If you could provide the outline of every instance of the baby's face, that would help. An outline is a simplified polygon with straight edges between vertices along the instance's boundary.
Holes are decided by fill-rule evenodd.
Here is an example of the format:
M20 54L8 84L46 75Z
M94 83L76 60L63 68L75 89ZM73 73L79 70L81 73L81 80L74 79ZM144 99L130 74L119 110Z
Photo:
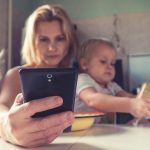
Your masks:
M98 83L106 85L106 84L114 79L115 75L115 71L116 55L116 51L108 46L102 45L104 46L100 45L102 46L97 47L97 49L92 52L94 53L90 55L89 58L86 63L86 69L85 71L95 79Z

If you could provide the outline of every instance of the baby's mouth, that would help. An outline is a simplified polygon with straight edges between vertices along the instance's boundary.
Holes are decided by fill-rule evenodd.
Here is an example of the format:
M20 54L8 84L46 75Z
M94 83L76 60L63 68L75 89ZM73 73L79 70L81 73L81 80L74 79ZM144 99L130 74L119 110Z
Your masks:
M110 72L108 72L104 73L110 76L113 74Z

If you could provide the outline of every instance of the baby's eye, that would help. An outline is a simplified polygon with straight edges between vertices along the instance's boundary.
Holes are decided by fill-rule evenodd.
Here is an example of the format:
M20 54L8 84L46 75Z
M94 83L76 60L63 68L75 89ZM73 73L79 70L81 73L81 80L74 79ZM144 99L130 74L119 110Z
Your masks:
M100 63L103 64L107 64L107 61L105 60L100 60Z
M117 63L111 63L111 65L113 68L116 64Z

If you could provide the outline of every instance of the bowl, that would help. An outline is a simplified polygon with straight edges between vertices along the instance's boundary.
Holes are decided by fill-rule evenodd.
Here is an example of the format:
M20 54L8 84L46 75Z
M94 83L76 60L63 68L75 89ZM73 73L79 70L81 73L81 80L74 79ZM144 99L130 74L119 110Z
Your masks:
M72 125L71 130L72 131L77 131L84 130L89 128L94 124L95 118L95 117L102 116L105 114L101 112L78 112L76 113L75 114L75 119Z

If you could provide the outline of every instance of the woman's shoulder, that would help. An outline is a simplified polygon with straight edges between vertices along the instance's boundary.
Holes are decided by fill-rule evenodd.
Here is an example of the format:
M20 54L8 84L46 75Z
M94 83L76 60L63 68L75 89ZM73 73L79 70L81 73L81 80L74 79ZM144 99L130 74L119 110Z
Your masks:
M18 74L19 70L21 67L22 66L18 66L14 67L8 70L6 74L6 76L10 76Z
M12 77L20 75L19 74L19 70L23 68L33 68L36 66L32 65L28 65L26 64L24 65L16 66L12 68L7 71L6 76L7 76L11 77L12 75Z
M3 83L10 83L8 84L18 83L20 79L19 75L19 71L20 67L16 66L17 67L14 67L8 70L5 75L3 81Z
M2 87L3 91L5 89L10 89L11 86L13 88L13 90L17 88L15 87L19 87L20 79L19 75L18 66L16 67L14 67L8 70L5 75L2 82Z

